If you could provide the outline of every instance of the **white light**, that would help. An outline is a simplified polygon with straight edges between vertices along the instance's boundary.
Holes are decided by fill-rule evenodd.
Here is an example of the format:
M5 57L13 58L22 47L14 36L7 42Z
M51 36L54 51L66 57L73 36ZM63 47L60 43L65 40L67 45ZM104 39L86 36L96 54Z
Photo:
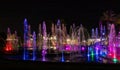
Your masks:
M52 38L56 40L56 36L55 36Z
M67 42L71 41L68 37Z

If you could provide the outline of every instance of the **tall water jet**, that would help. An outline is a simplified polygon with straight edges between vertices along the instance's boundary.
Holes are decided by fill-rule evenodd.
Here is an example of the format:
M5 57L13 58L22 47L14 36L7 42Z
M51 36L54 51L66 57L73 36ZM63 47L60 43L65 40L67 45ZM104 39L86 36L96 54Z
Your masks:
M81 23L80 27L81 35L81 39L80 37L81 41L81 45L85 45L86 39L85 41L85 36L84 29Z
M106 40L107 42L106 34L106 30L105 26L101 25L100 30L100 54L101 56L106 57L107 53L107 49Z
M54 50L58 49L56 47L56 39L57 33L56 35L57 31L56 33L57 29L55 24L54 26L54 23L52 23L51 32L52 32L51 39L52 46L49 48L54 48L52 49L56 52L58 52Z
M60 37L61 31L61 27L60 23L61 25L60 20L58 20L57 23L56 27L56 31L57 37L56 35L57 40L57 44L56 47L58 50L59 52L61 48L59 45L60 45Z
M97 27L95 31L96 39L98 39L99 38L98 29Z
M116 37L116 51L117 59L120 60L120 32L118 32L118 35Z
M115 28L114 24L112 24L110 29L109 38L109 42L108 46L109 50L109 56L111 56L115 58L116 58L115 49L115 39L116 33L115 32Z
M56 35L55 34L55 27L54 23L52 23L51 32L52 32L52 36Z
M83 53L85 53L87 48L87 42L90 37L88 32L86 28L82 26L84 25L80 24L80 26L78 30L78 34L79 38L78 36L78 41L80 49L79 48L80 54L81 55Z
M57 36L56 34L57 42L56 46L59 52L60 50L62 54L61 58L61 61L64 62L64 49L62 43L62 34L61 23L59 19L58 18L57 25L57 31L56 32ZM58 54L57 55L58 57Z
M94 28L92 28L92 37L91 35L92 39L92 44L96 43L95 42L95 37L96 39L95 32Z
M28 56L27 51L27 46L28 34L28 25L26 17L24 20L24 43L23 50L24 48L23 55L23 59L26 60L27 58L27 54Z
M36 45L36 34L34 30L33 35L33 56L32 60L35 60L36 58L36 48L37 50Z
M96 41L95 48L96 59L98 59L99 52L100 46L99 48L100 44L99 42L101 42L97 39L99 39L98 32L98 28L96 28L95 33L95 38L96 36L95 43Z
M43 21L43 43L42 56L42 61L46 61L46 57L45 57L47 53L47 39L46 26L45 21Z
M13 46L15 51L18 51L19 49L18 50L19 46L18 40L17 31L15 31L13 35Z
M92 31L92 41L93 39L92 45L92 49L94 49L90 52L93 54L94 52L97 59L98 57L98 55L99 51L98 53L99 47L98 34L98 29L96 27L95 31L93 28Z
M42 46L43 38L42 31L41 24L39 24L39 31L37 37L37 41L38 51L41 51L42 50Z
M77 32L78 30L79 32L78 27L75 26L75 23L73 23L73 25L71 27L71 50L72 48L73 52L77 52L78 54L79 50L78 48L79 48L77 41L78 41L77 37L78 39ZM79 43L79 45L80 45L80 44Z
M73 28L73 26L70 26L70 33L69 31L70 35L70 41L71 39L70 44L71 50L70 54L70 58L72 58L74 54L74 43L73 45L74 36L73 31L74 33ZM68 37L69 37L69 36L68 35Z
M102 22L100 22L100 37L101 45L104 45L105 37L106 32L105 28L106 27L102 25Z

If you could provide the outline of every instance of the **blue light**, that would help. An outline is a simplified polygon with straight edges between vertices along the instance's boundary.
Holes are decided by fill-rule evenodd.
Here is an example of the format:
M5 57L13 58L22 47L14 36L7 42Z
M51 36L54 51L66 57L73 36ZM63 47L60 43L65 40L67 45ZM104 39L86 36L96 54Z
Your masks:
M63 51L62 52L62 56L61 61L64 62L65 61Z
M88 57L91 55L87 54Z
M63 56L61 60L63 63L65 61Z
M98 55L98 52L96 52L96 55Z
M102 55L102 51L100 51L100 55Z
M33 32L33 60L37 59L36 58L36 34L37 33Z
M37 57L33 57L32 61L33 59L33 62L36 58Z
M24 53L23 58L23 60L26 60L26 57Z
M26 60L27 59L26 55L27 56L26 52L26 48L24 48L23 56L23 60Z

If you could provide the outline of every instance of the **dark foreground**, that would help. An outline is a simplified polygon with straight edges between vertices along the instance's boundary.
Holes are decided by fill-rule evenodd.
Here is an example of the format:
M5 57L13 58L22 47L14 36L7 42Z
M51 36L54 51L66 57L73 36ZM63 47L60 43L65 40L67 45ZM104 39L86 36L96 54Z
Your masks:
M30 61L16 60L11 60L5 59L1 57L0 62L0 68L3 69L12 69L10 68L15 69L32 69L36 70L37 69L42 70L40 69L44 70L47 69L51 70L51 68L54 69L58 69L56 70L61 69L65 69L72 70L70 69L75 70L76 69L77 70L90 69L88 70L93 69L106 69L106 70L110 69L111 70L120 69L120 64L106 64L91 62L92 63L79 62L75 63L65 62L48 62L34 61Z

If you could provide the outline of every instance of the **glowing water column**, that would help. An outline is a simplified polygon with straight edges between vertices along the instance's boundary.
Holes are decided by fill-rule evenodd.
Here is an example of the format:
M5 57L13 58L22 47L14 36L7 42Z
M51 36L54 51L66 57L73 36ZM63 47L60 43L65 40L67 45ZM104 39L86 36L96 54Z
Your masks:
M11 33L10 28L8 28L7 33L7 41L4 49L6 52L10 52L13 51L12 42L11 37Z
M14 50L17 51L19 50L19 45L18 40L17 31L15 31L13 35L13 42L12 42Z
M36 58L36 34L37 33L33 32L33 60L37 59Z
M100 44L99 46L99 41L97 41L98 39L98 29L97 27L95 33L96 31L95 35L96 33L96 38L95 42L96 40L96 45L95 49L96 59L98 59L98 57L100 46L99 48Z
M116 33L115 32L115 27L113 23L110 28L109 39L109 46L108 44L109 50L109 56L112 56L112 58L116 59L116 55L115 42L115 37Z
M120 31L117 36L116 45L116 49L117 59L120 60Z
M80 47L79 52L81 55L81 52L85 50L85 47L82 46L85 46L85 40L84 29L81 23L80 25L78 33L78 37L79 35L78 39L79 47Z
M93 27L92 29L92 36L93 42L92 42L94 45L95 41L95 31Z
M46 26L45 21L43 21L43 43L42 56L42 61L46 61L46 58L45 57L47 53L47 39Z
M28 28L27 19L25 17L24 24L24 43L23 50L24 48L23 55L23 59L26 60L27 58L27 46L28 34Z
M63 53L64 49L62 45L62 36L61 23L59 19L58 18L57 25L57 29L56 27L57 31L56 29L57 38L57 42L56 46L59 51L62 51L62 54L61 61L64 62L64 54Z
M60 41L60 36L61 32L60 34L61 30L60 20L57 21L56 29L57 39L57 43L56 48L60 51L61 50Z
M41 49L42 51L42 40L43 38L42 33L41 24L39 24L39 30L37 38L37 44L39 52Z
M105 26L104 27L101 23L100 32L100 55L104 57L106 57L107 53L107 46L105 44L106 40L106 36L104 35L106 35L106 31Z

